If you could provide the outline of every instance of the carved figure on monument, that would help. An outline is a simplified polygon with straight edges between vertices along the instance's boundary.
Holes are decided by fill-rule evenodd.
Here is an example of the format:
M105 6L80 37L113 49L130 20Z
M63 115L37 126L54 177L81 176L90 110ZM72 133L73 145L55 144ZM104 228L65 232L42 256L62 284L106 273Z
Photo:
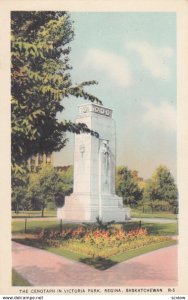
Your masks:
M85 170L85 160L84 159L85 147L83 143L82 144L81 143L79 148L80 152L80 173L84 172Z
M101 150L99 155L101 155L101 159L100 160L102 165L101 168L101 172L100 176L102 180L102 192L104 192L108 193L109 191L110 180L109 176L110 170L110 156L109 145L107 140L102 140L101 143Z
M82 159L85 151L85 147L82 143L80 146L80 151Z

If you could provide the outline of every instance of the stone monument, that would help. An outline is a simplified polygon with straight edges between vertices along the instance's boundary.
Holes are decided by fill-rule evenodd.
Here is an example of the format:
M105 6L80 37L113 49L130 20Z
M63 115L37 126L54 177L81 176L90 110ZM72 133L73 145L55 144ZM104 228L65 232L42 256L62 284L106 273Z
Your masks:
M57 215L58 218L64 221L82 221L95 222L98 216L103 221L124 221L130 217L130 213L128 208L123 207L123 199L115 194L115 163L116 155L115 142L116 136L115 127L115 123L112 117L112 110L103 106L91 103L88 104L80 105L76 123L85 123L90 129L99 133L99 138L85 133L75 135L74 164L74 184L73 193L69 196L65 197L65 202L63 208L58 208Z

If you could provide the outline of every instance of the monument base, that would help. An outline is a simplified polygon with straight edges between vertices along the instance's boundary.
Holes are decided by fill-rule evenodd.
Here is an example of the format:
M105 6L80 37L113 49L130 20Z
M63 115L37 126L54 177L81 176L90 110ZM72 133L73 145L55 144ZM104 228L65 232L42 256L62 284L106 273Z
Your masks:
M115 195L101 195L100 200L98 195L80 194L73 194L72 195L65 197L65 203L63 207L57 209L57 218L64 221L77 222L96 222L96 218L101 216L102 221L105 222L111 221L122 222L130 219L130 209L123 207L122 202L122 198Z

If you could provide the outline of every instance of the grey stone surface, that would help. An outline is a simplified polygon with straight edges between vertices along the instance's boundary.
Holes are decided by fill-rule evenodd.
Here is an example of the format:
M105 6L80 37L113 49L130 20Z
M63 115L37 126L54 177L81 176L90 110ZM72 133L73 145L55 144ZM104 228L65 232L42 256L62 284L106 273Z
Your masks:
M79 106L79 110L76 122L79 123L84 123L91 129L99 133L99 139L89 134L83 134L75 135L74 164L74 185L73 194L65 198L65 204L63 208L58 209L57 217L69 221L90 221L95 222L97 217L98 217L104 221L123 221L128 218L130 214L129 209L123 207L122 199L115 194L115 174L116 152L116 147L115 142L116 138L115 129L115 123L112 117L112 110L99 105L90 103Z

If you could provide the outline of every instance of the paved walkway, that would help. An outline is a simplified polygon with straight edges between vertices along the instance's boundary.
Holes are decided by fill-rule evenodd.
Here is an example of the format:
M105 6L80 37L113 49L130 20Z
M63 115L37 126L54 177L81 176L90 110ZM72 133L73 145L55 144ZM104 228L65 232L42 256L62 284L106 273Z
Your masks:
M177 223L177 219L173 219L157 218L133 218L130 220L135 221L140 221L140 220L144 222L155 223Z
M73 261L46 251L27 246L14 242L13 243L13 268L25 278L34 286L83 286L104 286L108 287L145 286L173 286L177 285L177 246L172 246L154 251L131 259L127 261L118 264L104 271L97 270L82 263Z

